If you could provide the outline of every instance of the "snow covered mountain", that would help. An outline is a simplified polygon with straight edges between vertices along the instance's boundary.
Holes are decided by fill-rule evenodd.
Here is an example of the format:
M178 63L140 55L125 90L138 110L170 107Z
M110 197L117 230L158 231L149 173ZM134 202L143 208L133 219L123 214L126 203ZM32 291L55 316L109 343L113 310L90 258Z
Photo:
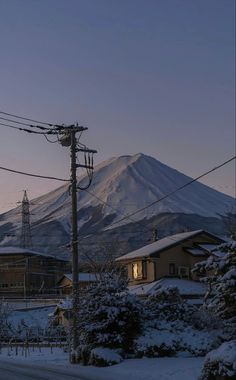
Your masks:
M232 210L234 202L232 198L198 182L194 183L151 207L144 210L130 219L125 219L122 223L114 224L126 215L144 207L178 188L192 179L145 154L137 154L132 156L115 157L105 161L95 167L93 183L87 191L79 191L78 196L78 225L80 234L84 235L105 233L106 229L124 229L124 225L135 226L135 221L152 220L168 214L173 224L173 215L184 215L189 220L195 216L201 220L208 217L209 223L216 219L220 220L220 216ZM70 197L68 185L64 185L55 190L32 201L31 209L32 215L31 219L34 240L37 246L54 245L64 244L68 240L70 232ZM21 222L20 207L0 215L0 235L1 245L16 241L16 237L6 236L10 234L19 235ZM79 178L80 184L84 186L87 180L85 175Z

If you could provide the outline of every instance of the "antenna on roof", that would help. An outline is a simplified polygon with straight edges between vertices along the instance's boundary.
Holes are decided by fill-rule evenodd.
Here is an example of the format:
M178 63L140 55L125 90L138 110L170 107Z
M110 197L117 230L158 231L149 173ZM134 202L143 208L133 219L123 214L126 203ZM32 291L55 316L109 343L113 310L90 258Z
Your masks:
M32 248L32 239L31 235L30 218L30 206L29 201L26 190L24 190L23 199L21 205L22 203L22 220L21 239L21 247L26 248Z
M155 228L153 228L152 233L152 238L153 242L157 241L158 239L157 229Z

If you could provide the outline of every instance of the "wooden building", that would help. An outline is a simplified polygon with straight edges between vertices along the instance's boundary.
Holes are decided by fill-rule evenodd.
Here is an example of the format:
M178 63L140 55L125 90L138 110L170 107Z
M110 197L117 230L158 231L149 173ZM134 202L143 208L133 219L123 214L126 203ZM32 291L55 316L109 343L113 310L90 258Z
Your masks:
M45 294L55 294L56 290L56 284L61 275L70 269L69 262L65 260L56 258L45 253L42 253L27 249L16 247L0 247L0 297L20 297L35 296Z
M57 287L59 295L63 296L64 295L70 295L72 292L72 275L71 273L67 273L62 276L57 283ZM79 273L79 288L80 290L84 290L92 283L97 281L97 275L93 273Z
M72 311L72 298L69 297L60 301L55 310L53 315L54 319L54 325L61 325L67 328L71 325ZM67 273L62 276L57 283L57 287L59 295L64 296L70 296L72 293L72 273ZM92 283L98 281L98 275L93 273L87 273L79 272L79 292L80 294L86 291L87 287Z
M191 273L191 270L197 262L202 261L208 257L211 251L224 241L223 240L203 230L196 230L198 231L185 232L166 237L122 256L116 259L116 262L126 266L130 285L150 283L165 277L176 277L197 280L197 277Z

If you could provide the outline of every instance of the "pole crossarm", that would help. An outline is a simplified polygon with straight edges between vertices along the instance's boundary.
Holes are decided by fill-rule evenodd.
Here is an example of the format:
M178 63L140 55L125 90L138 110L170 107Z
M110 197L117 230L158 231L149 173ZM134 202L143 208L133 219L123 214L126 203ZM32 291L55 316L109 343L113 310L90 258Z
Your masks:
M93 149L83 148L77 148L76 151L77 152L92 153L94 154L98 152L97 151Z

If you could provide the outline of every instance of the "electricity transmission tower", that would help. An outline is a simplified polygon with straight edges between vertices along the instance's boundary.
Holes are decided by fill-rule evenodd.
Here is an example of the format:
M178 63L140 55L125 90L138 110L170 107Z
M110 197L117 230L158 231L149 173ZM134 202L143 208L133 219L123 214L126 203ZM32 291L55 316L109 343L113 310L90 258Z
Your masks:
M30 223L30 206L26 190L24 190L23 199L21 203L22 205L22 213L21 211L22 217L21 237L21 247L26 248L32 248L32 241Z

